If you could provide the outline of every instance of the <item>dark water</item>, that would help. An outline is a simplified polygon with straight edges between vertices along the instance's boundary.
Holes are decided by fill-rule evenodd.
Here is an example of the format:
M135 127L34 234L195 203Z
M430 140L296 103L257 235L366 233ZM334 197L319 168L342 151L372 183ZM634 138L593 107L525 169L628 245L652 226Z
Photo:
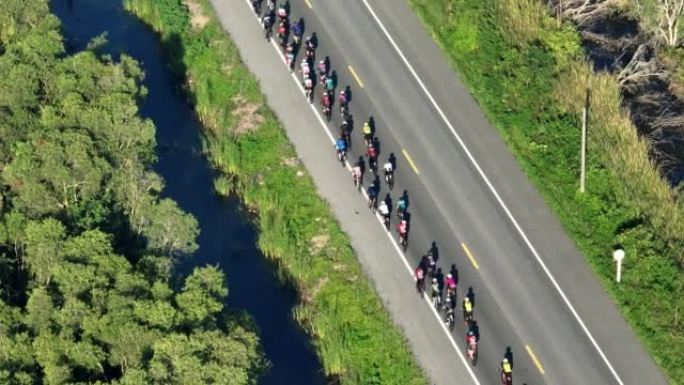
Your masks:
M144 84L150 92L141 110L142 115L153 120L157 128L157 136L159 161L154 169L166 179L165 194L178 202L183 209L196 217L202 230L198 240L200 249L185 266L219 265L228 275L229 296L228 305L233 308L246 310L256 321L265 352L273 367L261 380L261 385L325 384L321 366L309 344L307 337L292 318L290 310L294 303L294 293L279 286L272 268L256 248L254 230L239 211L239 201L220 199L213 194L213 174L200 150L199 123L185 98L177 92L178 87L165 65L163 56L154 34L136 18L125 12L120 0L52 0L52 11L61 19L67 46L70 51L82 50L92 38L106 31L109 44L102 50L116 58L124 52L138 60L146 74Z

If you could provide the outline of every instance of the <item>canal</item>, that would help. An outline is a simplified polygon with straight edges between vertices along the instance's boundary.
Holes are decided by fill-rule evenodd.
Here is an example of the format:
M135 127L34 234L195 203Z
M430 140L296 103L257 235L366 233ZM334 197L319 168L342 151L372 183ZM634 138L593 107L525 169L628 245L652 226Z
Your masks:
M220 266L227 275L229 291L228 307L248 312L256 322L263 347L272 367L260 381L260 385L324 384L325 380L320 363L305 334L292 318L291 310L296 298L293 291L280 285L275 276L274 268L257 249L255 231L241 211L239 202L236 198L222 199L213 193L213 173L201 151L200 124L186 98L179 91L179 85L166 66L161 48L154 33L133 16L124 11L121 0L51 0L52 11L61 19L66 48L72 52L84 49L92 38L106 32L108 44L100 50L116 59L123 53L135 58L140 64L145 73L144 85L149 93L141 108L141 114L154 122L156 129L158 162L154 168L166 180L165 195L175 200L185 210L197 218L201 231L198 241L199 251L183 264L181 271L208 264Z

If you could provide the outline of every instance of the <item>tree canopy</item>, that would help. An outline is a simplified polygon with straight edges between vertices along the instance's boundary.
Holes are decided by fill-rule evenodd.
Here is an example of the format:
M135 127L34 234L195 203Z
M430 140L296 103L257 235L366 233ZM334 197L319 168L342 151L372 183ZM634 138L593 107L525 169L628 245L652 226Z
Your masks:
M256 334L245 317L230 312L224 306L228 293L223 272L215 267L198 267L177 286L169 271L176 260L195 252L198 222L168 198L160 199L164 180L150 169L155 159L155 129L151 121L140 118L137 104L146 94L140 83L144 75L134 59L124 56L117 63L90 50L66 55L57 19L49 11L46 0L6 0L0 13L0 126L0 338L0 383L12 385L45 384L254 384L266 364Z

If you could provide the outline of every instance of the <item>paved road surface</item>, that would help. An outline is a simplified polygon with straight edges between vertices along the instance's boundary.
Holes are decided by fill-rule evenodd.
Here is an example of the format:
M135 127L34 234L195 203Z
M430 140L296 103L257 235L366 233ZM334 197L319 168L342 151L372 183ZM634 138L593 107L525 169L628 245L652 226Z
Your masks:
M395 0L375 0L370 2L375 17L362 0L331 1L313 0L309 9L305 0L291 1L292 16L305 18L307 33L316 32L319 40L318 57L329 56L340 86L350 85L353 92L351 110L356 120L351 159L358 158L362 149L360 125L373 115L381 143L381 163L391 151L398 158L397 182L391 195L395 201L404 189L410 193L411 233L406 257L412 267L434 240L439 248L439 264L446 272L453 263L459 275L459 302L470 287L475 295L475 315L481 333L479 362L472 370L462 362L464 328L459 321L452 342L428 305L415 296L409 271L394 243L366 207L362 197L354 191L349 172L337 164L330 139L271 44L266 43L246 0L212 0L221 20L240 50L244 60L260 81L270 104L284 123L302 161L310 171L322 196L329 201L395 321L403 328L422 366L436 384L498 383L498 365L507 350L513 355L515 384L662 384L666 383L551 212L519 168L513 158L405 3ZM389 34L414 71L409 69L385 33ZM339 123L336 113L329 129L337 135ZM468 258L461 244L466 244L477 266ZM348 68L350 64L363 84L363 89ZM469 152L460 144L451 128L459 135ZM415 169L408 163L403 151L410 155Z

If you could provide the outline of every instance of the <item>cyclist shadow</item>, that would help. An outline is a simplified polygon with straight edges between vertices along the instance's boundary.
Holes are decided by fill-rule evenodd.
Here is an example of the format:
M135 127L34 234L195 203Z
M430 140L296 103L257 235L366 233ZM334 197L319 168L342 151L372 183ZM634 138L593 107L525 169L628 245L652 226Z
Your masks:
M449 275L450 273L458 286L459 280L459 274L456 264L452 264L449 271Z
M465 295L465 297L469 298L470 301L473 307L475 307L475 294L472 286L471 285L468 289L468 290Z
M509 362L512 368L514 367L514 363L512 349L509 345L507 348L506 346L506 352L505 350L504 356Z
M381 143L378 137L374 137L371 144L375 149L376 151L376 157L379 159L381 152L380 147L381 149Z
M393 209L393 202L391 196L392 195L388 192L385 197L384 200L388 208L389 213L391 214Z
M352 99L352 93L351 89L349 85L347 85L344 89L344 90L346 97L347 103L351 103Z

